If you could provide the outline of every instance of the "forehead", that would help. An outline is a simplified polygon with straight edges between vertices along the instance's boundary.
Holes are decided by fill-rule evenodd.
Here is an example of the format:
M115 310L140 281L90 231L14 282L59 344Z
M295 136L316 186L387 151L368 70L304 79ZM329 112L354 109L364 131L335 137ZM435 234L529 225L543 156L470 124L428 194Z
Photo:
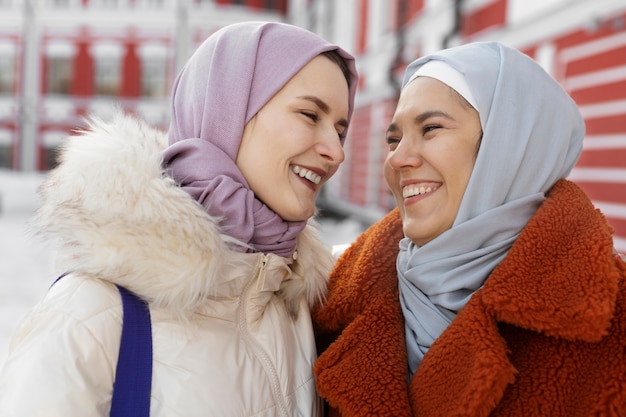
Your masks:
M306 85L319 88L327 86L327 83L331 82L331 88L337 84L339 78L343 80L342 85L345 84L346 91L348 88L347 82L339 66L328 58L322 55L318 55L301 68L285 85L291 85L295 84L302 85Z
M453 89L446 84L436 79L425 76L421 76L416 78L404 87L401 93L399 101L408 102L434 101L441 102L452 101L454 100Z
M286 99L290 99L307 95L312 95L324 101L326 105L332 109L341 111L347 114L349 102L349 90L347 82L340 67L334 62L328 58L322 55L318 55L293 76L276 95Z
M420 76L415 79L405 86L401 92L394 116L394 118L408 112L432 110L436 108L445 110L451 112L464 109L462 98L456 91L446 84L436 79L424 76Z

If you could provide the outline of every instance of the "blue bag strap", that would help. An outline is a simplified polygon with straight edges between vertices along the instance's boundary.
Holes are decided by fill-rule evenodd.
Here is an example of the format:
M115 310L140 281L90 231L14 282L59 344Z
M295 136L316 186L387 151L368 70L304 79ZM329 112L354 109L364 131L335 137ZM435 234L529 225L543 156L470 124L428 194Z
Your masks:
M153 359L151 321L150 313L148 304L133 293L122 287L116 285L122 299L123 315L123 321L119 355L113 389L110 417L149 417ZM55 280L52 285L68 274L64 273Z
M153 355L150 311L147 303L123 287L117 286L122 299L123 311L123 322L121 340L114 384L110 415L112 417L149 417L150 411L150 401Z

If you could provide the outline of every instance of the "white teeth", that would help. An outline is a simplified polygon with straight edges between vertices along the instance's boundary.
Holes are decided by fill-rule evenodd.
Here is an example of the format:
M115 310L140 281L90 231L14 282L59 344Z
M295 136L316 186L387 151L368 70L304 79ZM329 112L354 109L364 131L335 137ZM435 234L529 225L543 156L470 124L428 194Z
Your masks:
M403 195L403 198L408 198L416 195L420 195L424 194L429 193L436 190L439 187L435 187L427 186L427 187L415 185L411 185L404 187L402 191Z
M292 167L292 171L301 177L306 179L315 184L319 184L321 180L321 176L309 170L296 165Z

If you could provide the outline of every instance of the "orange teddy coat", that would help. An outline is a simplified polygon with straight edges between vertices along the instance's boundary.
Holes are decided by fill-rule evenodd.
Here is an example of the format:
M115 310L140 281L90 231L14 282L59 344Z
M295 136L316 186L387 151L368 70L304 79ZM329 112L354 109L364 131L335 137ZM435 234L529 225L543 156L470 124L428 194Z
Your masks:
M408 386L403 317L399 301L395 264L402 227L399 213L396 209L369 229L340 257L331 277L328 299L314 314L320 352L315 368L318 390L329 405L329 416L486 416L529 417L626 416L626 265L614 251L610 226L578 186L566 180L559 180L528 223L505 258L433 345Z

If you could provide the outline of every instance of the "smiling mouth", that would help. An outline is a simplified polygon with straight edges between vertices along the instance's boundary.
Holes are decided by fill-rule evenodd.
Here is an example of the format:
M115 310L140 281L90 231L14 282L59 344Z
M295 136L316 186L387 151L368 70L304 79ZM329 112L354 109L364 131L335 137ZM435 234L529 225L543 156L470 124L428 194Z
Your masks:
M321 176L312 171L294 164L291 169L296 174L302 178L304 178L316 185L318 185L321 181Z
M412 197L418 195L423 195L437 190L440 186L427 186L411 185L407 185L402 190L402 194L403 198L407 198Z

